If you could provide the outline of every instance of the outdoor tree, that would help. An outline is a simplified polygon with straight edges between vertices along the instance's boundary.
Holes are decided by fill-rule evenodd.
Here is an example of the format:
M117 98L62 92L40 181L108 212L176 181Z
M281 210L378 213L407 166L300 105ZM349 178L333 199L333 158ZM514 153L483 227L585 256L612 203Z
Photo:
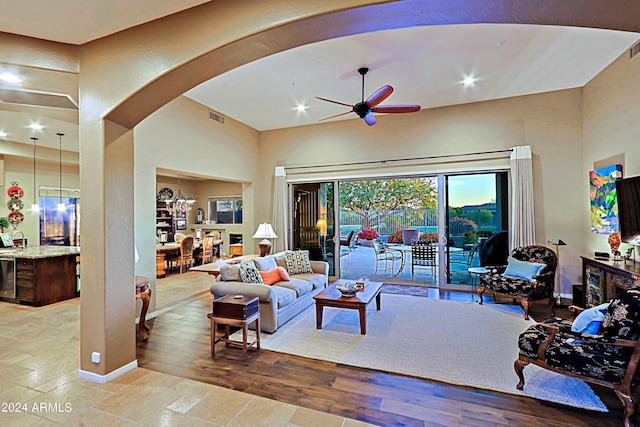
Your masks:
M405 209L431 209L437 207L437 192L434 181L428 178L405 178L401 179L393 179L341 182L340 189L340 205L342 209L352 211L362 219L362 228L367 229L373 226L378 215L378 211ZM386 216L383 212L380 221Z

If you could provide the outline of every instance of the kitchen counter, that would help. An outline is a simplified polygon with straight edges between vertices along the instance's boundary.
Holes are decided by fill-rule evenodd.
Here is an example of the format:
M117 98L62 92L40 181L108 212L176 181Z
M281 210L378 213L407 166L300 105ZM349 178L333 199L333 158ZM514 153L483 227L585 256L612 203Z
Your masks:
M80 247L74 246L36 246L32 247L28 247L24 249L16 248L0 248L0 257L5 258L28 259L34 259L49 258L73 255L80 255Z
M74 298L79 296L79 277L80 247L50 246L34 246L23 249L17 248L0 249L0 258L13 259L15 264L14 297L0 298L6 301L41 306L55 303L61 301Z

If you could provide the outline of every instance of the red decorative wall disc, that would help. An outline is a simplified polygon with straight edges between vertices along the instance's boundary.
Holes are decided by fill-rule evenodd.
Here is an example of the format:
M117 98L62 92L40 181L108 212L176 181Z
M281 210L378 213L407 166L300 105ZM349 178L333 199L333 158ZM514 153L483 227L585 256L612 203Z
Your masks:
M24 191L18 184L18 182L12 182L12 184L7 191L8 196L13 199L19 199L23 197L24 195Z

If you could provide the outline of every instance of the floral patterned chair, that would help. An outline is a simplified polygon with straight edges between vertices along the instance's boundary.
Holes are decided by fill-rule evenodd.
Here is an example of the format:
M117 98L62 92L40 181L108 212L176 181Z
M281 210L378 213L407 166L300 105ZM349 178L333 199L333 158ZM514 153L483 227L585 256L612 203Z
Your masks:
M579 378L585 381L612 388L625 407L623 420L625 426L633 426L631 419L637 408L637 400L634 393L639 384L638 365L640 358L640 347L638 339L640 334L640 286L637 285L619 293L611 302L606 310L602 323L596 326L597 333L593 334L573 332L571 322L558 318L551 319L531 326L519 337L519 357L514 363L514 369L519 378L518 389L522 390L525 384L523 372L524 367L531 363L552 371ZM585 310L571 306L575 310ZM579 323L577 317L573 324Z
M506 267L494 269L488 274L481 276L480 285L477 291L481 305L483 301L482 296L485 291L491 291L495 295L510 297L521 302L524 309L524 319L528 319L530 304L534 301L547 298L549 302L551 315L555 315L554 309L555 305L554 293L555 275L557 264L557 255L553 250L544 246L533 245L524 247L515 248L510 255L509 263ZM531 267L540 266L534 275L521 274L522 267L517 270L515 266L524 266L524 269L530 270L529 263L534 263ZM512 270L515 274L509 274Z

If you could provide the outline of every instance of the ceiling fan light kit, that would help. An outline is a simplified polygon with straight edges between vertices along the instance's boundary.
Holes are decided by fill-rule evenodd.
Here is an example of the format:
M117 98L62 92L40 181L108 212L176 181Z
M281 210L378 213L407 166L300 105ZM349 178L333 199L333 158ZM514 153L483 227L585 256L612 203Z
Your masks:
M371 126L376 123L376 119L373 113L405 113L416 112L421 109L421 105L401 105L377 106L392 94L394 89L389 85L383 86L366 100L364 98L364 90L365 76L369 70L366 66L358 69L358 73L362 76L362 101L355 104L349 104L321 97L316 97L317 99L345 106L350 107L350 111L345 112L320 119L320 121L326 120L348 114L352 112L356 113L367 125Z

